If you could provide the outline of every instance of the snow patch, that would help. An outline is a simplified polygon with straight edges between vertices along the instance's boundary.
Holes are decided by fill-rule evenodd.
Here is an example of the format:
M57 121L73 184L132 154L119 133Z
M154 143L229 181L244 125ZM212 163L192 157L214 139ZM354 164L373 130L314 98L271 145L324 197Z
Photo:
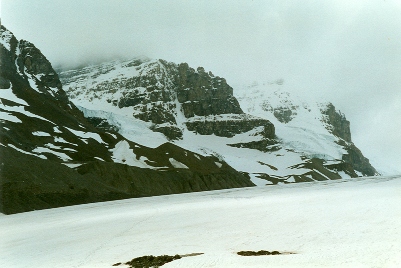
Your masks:
M23 150L11 144L8 144L8 146L20 152L25 154L30 155L44 159L47 159L47 157L42 155L37 155Z
M73 169L74 168L78 167L82 165L82 163L76 164L78 163L61 163L64 165L68 167Z
M7 89L0 89L0 98L2 98L13 102L18 104L28 106L28 103L22 99L18 98L13 92L11 88L11 87Z
M9 113L8 113L1 111L0 112L0 121L7 121L17 123L22 123L22 121L17 117Z
M169 158L169 162L171 163L174 168L185 169L189 169L186 165L178 161L173 158Z
M219 168L223 167L222 166L222 163L218 162L215 162L216 166Z
M54 132L57 133L62 133L62 131L60 131L59 127L53 127Z
M52 154L64 161L70 161L72 160L69 156L64 153L59 152L51 150L51 149L44 147L38 147L31 151L39 154L48 153Z
M31 133L33 134L31 135L43 137L47 136L51 136L49 133L40 131L36 131Z
M100 143L106 144L102 139L99 134L91 132L85 132L77 130L74 130L70 128L66 127L66 129L67 129L76 136L80 137L86 143L88 143L87 140L88 139L92 138Z
M140 157L142 158L137 159L137 155L134 153L133 149L131 149L129 144L126 140L122 140L115 145L115 148L111 149L113 161L117 163L122 163L127 165L132 166L143 168L148 168L155 169L155 167L149 165L145 162L146 158Z

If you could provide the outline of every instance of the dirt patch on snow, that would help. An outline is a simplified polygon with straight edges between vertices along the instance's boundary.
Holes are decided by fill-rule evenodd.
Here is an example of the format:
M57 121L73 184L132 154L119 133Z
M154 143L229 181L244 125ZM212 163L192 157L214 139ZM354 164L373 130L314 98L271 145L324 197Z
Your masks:
M186 257L202 255L204 253L191 253L189 254L179 255L177 254L173 256L165 255L158 256L148 255L135 258L128 262L124 263L125 265L129 265L130 268L148 268L152 267L156 268L162 266L167 263ZM113 264L113 266L118 266L123 265L123 263L118 262L120 263Z
M238 255L243 256L256 256L273 255L281 255L296 254L291 252L287 252L271 251L261 250L259 251L241 251L237 252Z

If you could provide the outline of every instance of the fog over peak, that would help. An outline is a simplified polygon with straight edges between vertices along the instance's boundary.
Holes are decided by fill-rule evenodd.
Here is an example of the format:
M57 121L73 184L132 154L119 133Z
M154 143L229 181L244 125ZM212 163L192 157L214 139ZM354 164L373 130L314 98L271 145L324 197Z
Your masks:
M347 116L351 123L353 139L356 144L373 163L401 172L401 30L401 2L396 0L314 1L267 1L263 0L245 1L141 1L121 0L117 1L95 0L78 1L44 0L1 0L1 12L2 23L19 38L28 40L35 44L57 68L68 68L120 58L126 59L141 55L153 58L160 58L178 63L186 62L194 68L201 66L219 76L226 78L228 83L233 85L261 81L273 81L283 78L286 89L306 97L330 101Z

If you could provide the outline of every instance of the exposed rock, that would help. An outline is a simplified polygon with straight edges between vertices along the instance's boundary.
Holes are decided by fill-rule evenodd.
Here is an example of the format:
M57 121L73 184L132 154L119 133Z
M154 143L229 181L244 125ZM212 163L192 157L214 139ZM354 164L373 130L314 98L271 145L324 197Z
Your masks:
M182 103L182 109L185 116L186 117L215 115L222 114L242 114L243 112L238 102L234 96L233 98L233 90L226 82L224 78L216 77L205 72L203 67L199 67L196 71L188 66L186 63L178 64L178 75L176 76L177 90L177 98L180 103Z
M370 164L369 159L363 156L362 152L352 143L348 144L345 145L346 151L347 149L348 154L344 154L342 158L345 162L351 164L354 169L361 172L363 176L374 176L379 174L374 167Z
M245 114L242 114L234 116L227 116L222 118L218 116L212 117L211 116L203 118L201 117L197 117L193 119L186 122L187 130L193 131L202 135L211 135L213 134L217 136L228 137L232 137L237 134L244 133L261 126L263 127L263 131L260 132L264 138L271 139L275 138L275 130L274 126L270 121L260 118L252 117Z
M109 122L105 119L97 117L87 117L88 122L89 122L94 126L99 129L103 130L104 131L116 132L118 131L118 127L112 125L108 123Z
M331 131L335 136L339 137L348 142L351 142L351 138L350 123L346 118L345 115L340 112L338 112L332 103L328 104L322 108L322 111L323 115L326 115L323 119L327 124L329 131Z
M283 123L287 123L291 121L292 120L294 116L293 115L293 110L283 107L278 108L274 109L273 113L276 118L281 122Z
M176 125L167 124L164 124L160 125L154 125L151 129L156 132L159 132L163 134L170 140L176 140L181 139L183 134L181 129L176 126Z
M345 115L340 112L336 110L335 106L330 102L328 105L322 108L322 112L324 116L323 119L327 124L328 130L338 137L342 139L337 142L341 145L347 150L348 154L344 154L342 158L345 162L351 164L354 169L361 172L364 176L371 176L378 175L378 173L375 169L369 162L369 161L355 145L352 141L351 138L350 122L346 119ZM353 178L357 176L355 172L350 172L350 174Z
M233 147L255 149L264 152L274 152L279 150L282 148L277 140L271 139L266 139L266 138L261 140L244 143L226 144Z

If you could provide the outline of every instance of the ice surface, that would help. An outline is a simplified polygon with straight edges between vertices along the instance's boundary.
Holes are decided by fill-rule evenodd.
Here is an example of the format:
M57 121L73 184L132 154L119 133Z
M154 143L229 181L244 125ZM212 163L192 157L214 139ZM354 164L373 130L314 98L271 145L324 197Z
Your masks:
M166 264L165 267L392 267L401 267L401 215L399 205L401 201L401 177L363 178L355 180L343 180L246 188L132 199L59 208L5 216L0 213L0 237L1 243L0 258L3 267L109 267L116 262L125 262L142 255L170 255L203 252L203 255L185 258ZM236 255L237 251L248 250L262 250L296 253L289 255L245 257Z

